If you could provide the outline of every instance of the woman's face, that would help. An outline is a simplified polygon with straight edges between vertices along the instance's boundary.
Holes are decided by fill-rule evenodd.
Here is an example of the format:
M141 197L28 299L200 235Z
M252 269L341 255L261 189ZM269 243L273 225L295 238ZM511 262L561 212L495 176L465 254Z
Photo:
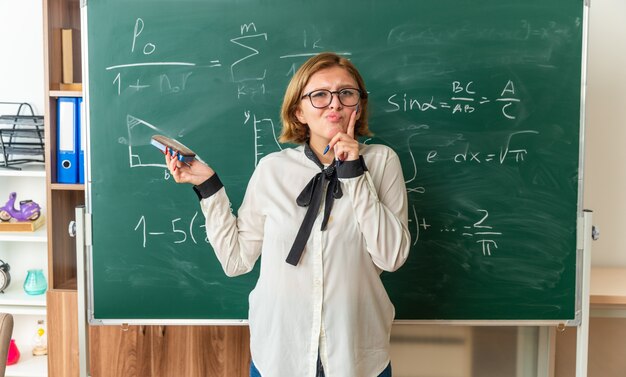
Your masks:
M321 108L314 107L309 97L304 97L300 102L299 108L296 112L296 116L301 123L308 125L310 133L310 143L317 143L326 144L339 132L346 132L350 116L358 108L355 106L345 106L340 102L337 94L333 94L331 102L328 106ZM359 88L356 81L347 70L341 67L331 67L319 71L312 75L304 89L302 94L306 94L319 89L325 89L333 92L348 88ZM357 120L361 114L357 114ZM344 102L348 101L344 98Z

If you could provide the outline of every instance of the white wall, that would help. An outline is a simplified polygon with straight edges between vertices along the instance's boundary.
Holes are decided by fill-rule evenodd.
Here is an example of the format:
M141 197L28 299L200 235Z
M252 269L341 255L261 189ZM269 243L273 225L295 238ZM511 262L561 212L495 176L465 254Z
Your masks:
M592 0L590 11L588 55L585 148L584 207L594 211L593 222L601 232L600 239L592 244L592 264L596 266L615 266L626 267L626 0Z
M27 102L32 105L36 115L44 115L44 78L43 43L43 29L42 0L0 0L0 102ZM2 106L0 110L0 116L15 109Z

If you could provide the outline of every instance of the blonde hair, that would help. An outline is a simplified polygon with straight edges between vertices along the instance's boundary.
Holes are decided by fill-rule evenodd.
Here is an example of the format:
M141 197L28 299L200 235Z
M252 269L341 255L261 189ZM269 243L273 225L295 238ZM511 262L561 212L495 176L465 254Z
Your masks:
M367 115L368 103L367 93L364 81L357 69L349 60L334 53L324 52L309 58L296 72L288 84L285 94L281 110L282 131L280 136L279 141L283 143L294 143L301 144L306 142L309 138L309 130L308 125L300 122L297 118L296 114L303 94L302 92L310 79L314 74L321 70L334 67L340 67L344 69L355 79L362 94L362 97L359 105L360 117L356 122L355 127L355 137L372 135L368 127Z

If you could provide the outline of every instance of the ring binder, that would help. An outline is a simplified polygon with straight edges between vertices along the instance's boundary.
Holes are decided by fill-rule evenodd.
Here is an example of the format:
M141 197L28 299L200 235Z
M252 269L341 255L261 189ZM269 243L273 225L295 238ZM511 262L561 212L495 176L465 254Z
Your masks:
M77 104L76 98L59 97L57 105L58 107L58 120L57 125L58 129L57 158L57 183L77 183L78 179L77 125L79 127Z

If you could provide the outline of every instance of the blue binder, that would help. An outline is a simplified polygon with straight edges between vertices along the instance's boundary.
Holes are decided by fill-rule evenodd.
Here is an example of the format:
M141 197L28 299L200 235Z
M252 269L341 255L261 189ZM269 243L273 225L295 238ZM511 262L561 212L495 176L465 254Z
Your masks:
M63 97L59 97L57 103L57 183L77 183L78 179L78 142L76 129L78 112L77 109L77 101L75 98Z
M84 158L86 143L86 134L84 118L84 108L83 97L77 99L77 108L78 114L76 119L78 123L76 127L78 134L79 153L78 162L78 183L85 183L85 165Z

